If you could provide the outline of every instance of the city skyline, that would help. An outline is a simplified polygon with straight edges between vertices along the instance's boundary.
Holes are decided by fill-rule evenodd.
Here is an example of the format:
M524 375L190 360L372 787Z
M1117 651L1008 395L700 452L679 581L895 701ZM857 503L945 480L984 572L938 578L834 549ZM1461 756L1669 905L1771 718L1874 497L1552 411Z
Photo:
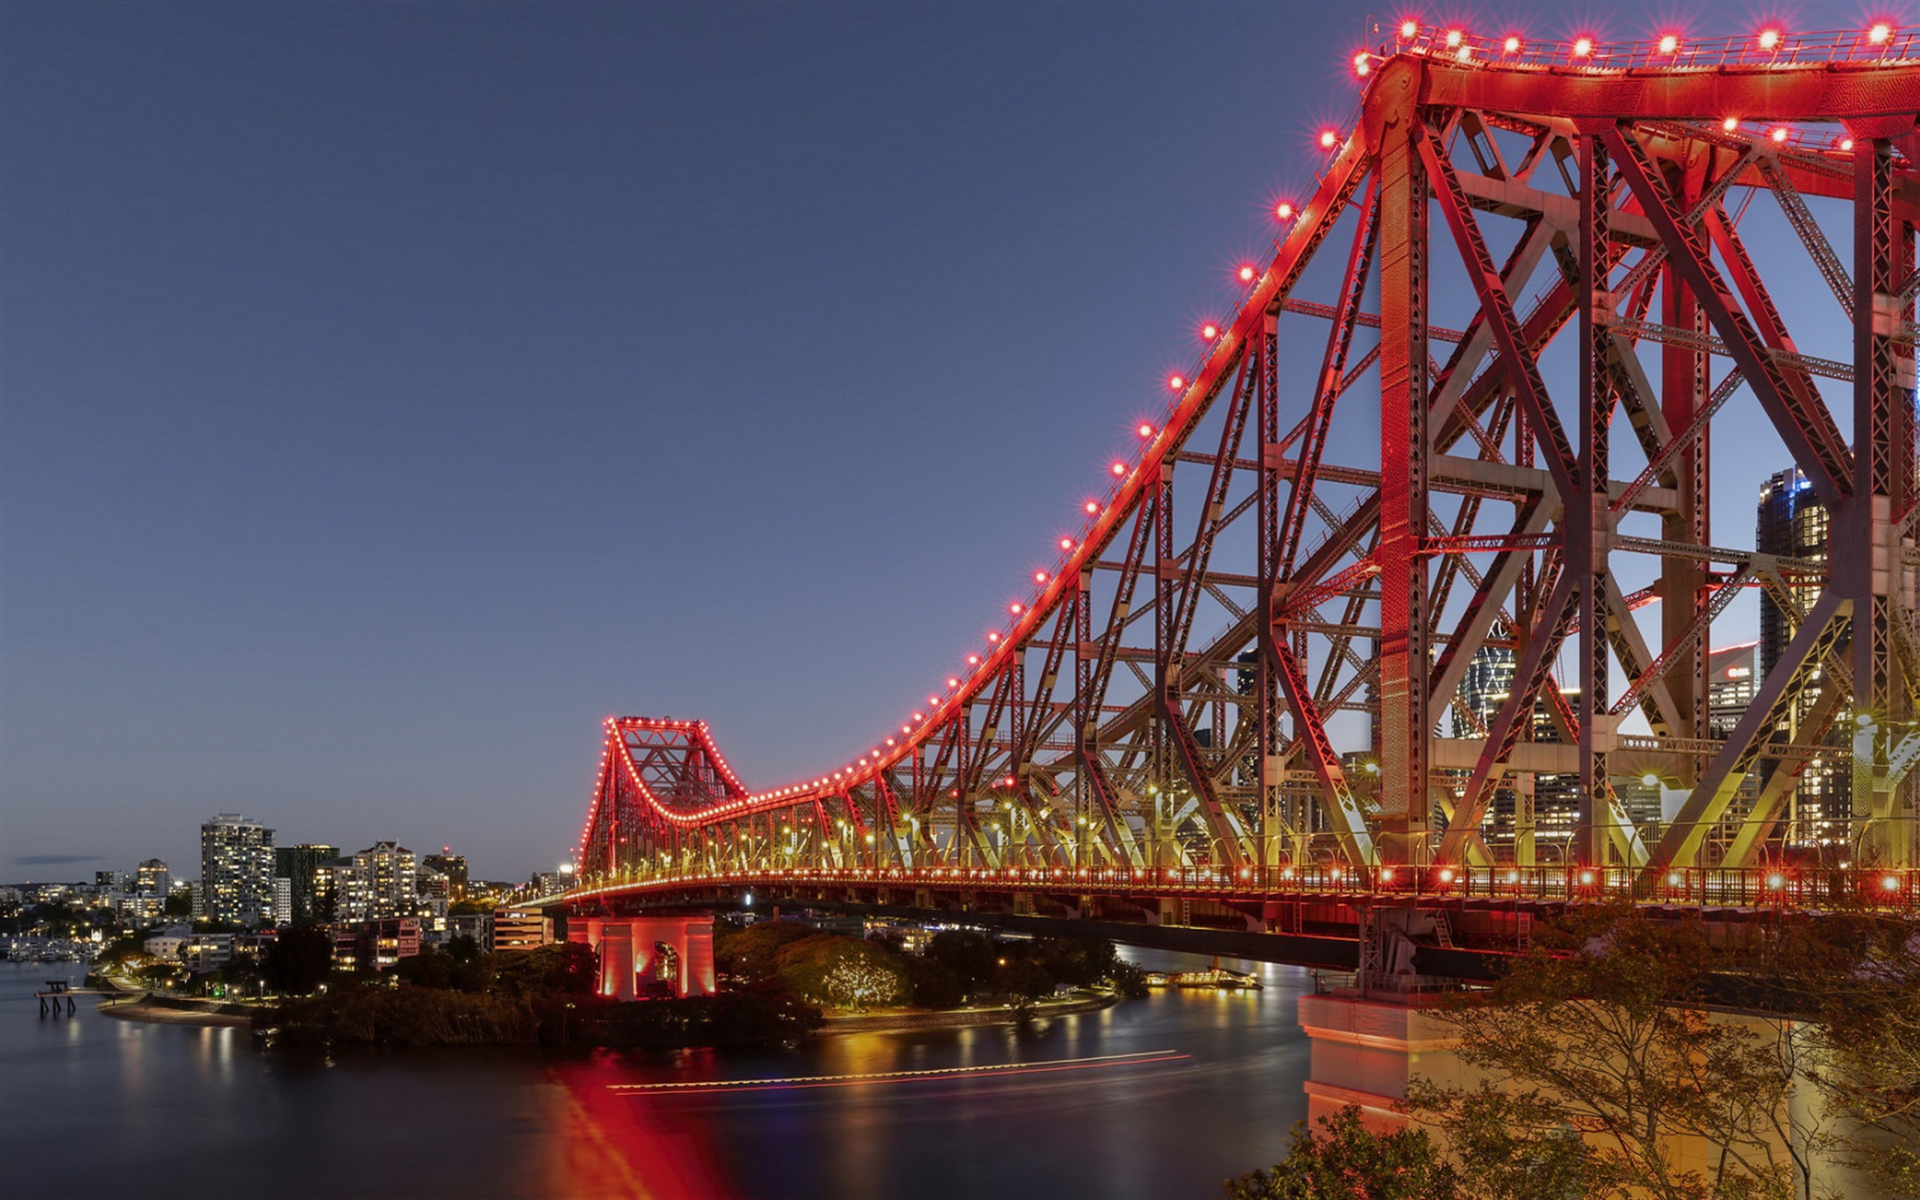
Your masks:
M510 878L560 861L586 804L601 716L640 712L706 719L752 786L774 786L837 765L963 659L1065 530L1136 422L1162 410L1165 374L1193 360L1198 325L1230 310L1233 264L1269 244L1271 202L1311 186L1317 129L1349 119L1355 92L1340 51L1362 43L1358 19L1288 9L1066 10L753 10L749 20L693 9L371 10L350 22L319 6L265 11L13 9L0 94L11 113L0 215L13 258L0 316L9 335L0 632L5 874L48 878L157 857L185 863L192 829L212 811L246 810L296 842L375 836L466 851L481 876ZM1770 459L1716 485L1716 527L1745 532ZM1626 5L1594 23L1604 37L1645 37L1664 10ZM1566 34L1566 19L1486 4L1472 18ZM1323 62L1279 75L1262 66L1281 45L1313 46ZM1812 28L1855 24L1853 7L1803 5L1795 20ZM1742 599L1726 618L1727 636L1751 636L1756 608ZM1738 32L1743 14L1711 14L1713 32Z

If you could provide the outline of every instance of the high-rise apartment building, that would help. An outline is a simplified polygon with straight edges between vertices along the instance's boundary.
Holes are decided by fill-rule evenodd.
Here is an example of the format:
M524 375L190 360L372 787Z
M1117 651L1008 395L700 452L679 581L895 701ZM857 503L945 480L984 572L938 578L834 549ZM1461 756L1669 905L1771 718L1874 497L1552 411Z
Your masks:
M143 893L152 893L164 900L171 890L173 880L167 862L156 858L140 862L135 874L135 882L136 890Z
M288 923L307 924L329 920L332 914L325 909L318 878L321 865L339 858L339 848L324 844L299 844L275 849L275 876L287 879L291 904L290 911L282 916Z
M222 813L206 821L201 828L202 853L200 899L201 914L213 921L255 925L274 921L273 898L274 853L272 831L259 822L240 815Z
M376 920L414 915L419 904L416 856L412 851L392 841L383 841L352 856L350 867L334 869L335 919L342 922Z
M1771 476L1760 490L1756 523L1756 549L1761 553L1826 562L1828 551L1828 515L1806 476L1794 467ZM1807 765L1788 797L1780 828L1786 844L1803 847L1845 847L1852 808L1850 771L1829 758L1825 763ZM1797 629L1797 617L1763 591L1760 602L1759 676L1763 678L1774 670ZM1820 580L1787 574L1788 591L1802 610L1811 609L1822 587ZM1777 732L1785 738L1795 738L1815 699L1815 689L1809 688L1790 716L1788 728ZM1758 770L1762 785L1781 764L1762 758ZM1837 746L1843 744L1848 731L1841 729L1828 737Z
M422 867L435 871L447 878L449 892L447 898L453 902L464 901L467 897L469 873L467 861L464 856L451 853L450 848L444 846L442 853L426 855L421 861Z

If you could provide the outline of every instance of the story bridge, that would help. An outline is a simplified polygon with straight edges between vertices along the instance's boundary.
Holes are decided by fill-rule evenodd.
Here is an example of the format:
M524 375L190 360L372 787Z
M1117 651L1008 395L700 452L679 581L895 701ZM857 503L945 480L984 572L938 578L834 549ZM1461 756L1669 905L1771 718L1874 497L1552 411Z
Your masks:
M1206 329L1195 367L1167 380L1170 399L1021 602L918 706L821 776L756 791L735 777L704 722L611 717L564 911L580 918L761 900L907 913L970 912L1011 923L1074 921L1201 949L1259 937L1284 961L1353 963L1357 935L1393 906L1448 918L1419 939L1445 972L1478 974L1468 956L1523 944L1529 916L1566 903L1619 898L1748 918L1845 902L1910 907L1920 898L1914 764L1920 757L1914 399L1915 225L1920 218L1920 32L1889 27L1695 41L1665 33L1642 43L1540 42L1406 22L1351 60L1362 98L1348 127L1323 131L1313 194L1276 205L1273 255L1241 266L1237 311ZM1777 461L1822 540L1785 551L1711 521L1717 424L1721 453ZM1709 670L1715 623L1749 591L1771 608L1779 645L1730 712ZM1781 236L1751 236L1761 204Z

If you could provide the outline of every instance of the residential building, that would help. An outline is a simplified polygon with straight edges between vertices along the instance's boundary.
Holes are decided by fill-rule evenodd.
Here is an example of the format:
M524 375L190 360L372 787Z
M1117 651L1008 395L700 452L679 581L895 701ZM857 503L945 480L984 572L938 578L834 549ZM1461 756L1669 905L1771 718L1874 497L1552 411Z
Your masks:
M330 927L334 943L334 965L343 970L374 971L388 968L404 958L418 955L421 945L419 922L410 916L348 922Z
M323 893L318 876L322 864L340 858L339 847L326 844L298 844L277 848L275 852L275 875L289 880L290 910L282 915L283 923L308 924L329 920L333 914L322 903ZM324 897L330 900L330 893Z
M334 870L336 920L350 922L387 919L415 915L419 906L417 861L413 852L393 841L382 841L352 856L350 868Z
M464 856L451 853L450 847L444 847L442 853L423 856L421 867L435 871L446 877L449 885L449 902L458 902L467 899L468 894L469 874L467 861Z
M255 925L273 921L273 831L259 822L240 815L222 813L204 823L201 828L202 864L200 907L194 914L214 921Z

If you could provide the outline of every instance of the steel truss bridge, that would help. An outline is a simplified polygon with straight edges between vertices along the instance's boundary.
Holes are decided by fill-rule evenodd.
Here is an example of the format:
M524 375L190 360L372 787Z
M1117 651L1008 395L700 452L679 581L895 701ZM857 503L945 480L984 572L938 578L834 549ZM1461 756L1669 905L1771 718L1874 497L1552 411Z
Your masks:
M1388 892L1479 904L1621 895L1694 906L1916 901L1915 761L1920 760L1914 398L1915 228L1920 219L1920 35L1885 29L1687 45L1529 44L1414 26L1353 61L1364 95L1351 130L1330 132L1312 196L1276 210L1285 225L1270 261L1243 268L1244 294L1138 448L1001 629L918 709L821 777L757 792L736 778L703 722L611 717L577 857L576 905L709 900L758 885L768 896L839 897L922 910L992 893L1005 910L1264 928ZM1710 522L1716 423L1730 452L1798 469L1827 516L1827 553L1796 558L1758 551L1745 523L1716 530ZM1708 653L1715 621L1748 588L1771 597L1792 633L1731 729L1712 722ZM1818 867L1785 849L1782 827L1797 784L1814 760L1851 762L1851 800ZM1470 672L1493 656L1512 663L1512 681L1487 704L1469 700ZM1620 793L1643 777L1663 783L1670 811L1638 812ZM1743 237L1742 218L1755 202L1775 208L1785 237ZM1533 810L1557 786L1559 826ZM1791 332L1778 297L1797 291Z

